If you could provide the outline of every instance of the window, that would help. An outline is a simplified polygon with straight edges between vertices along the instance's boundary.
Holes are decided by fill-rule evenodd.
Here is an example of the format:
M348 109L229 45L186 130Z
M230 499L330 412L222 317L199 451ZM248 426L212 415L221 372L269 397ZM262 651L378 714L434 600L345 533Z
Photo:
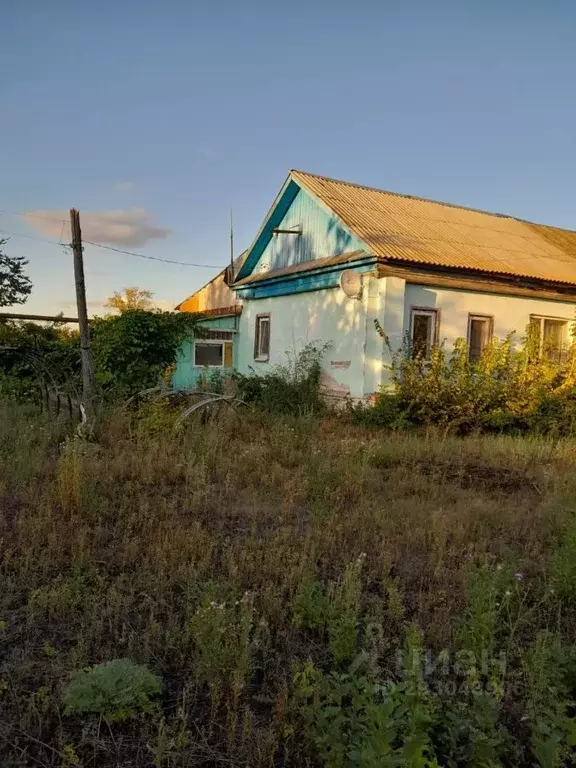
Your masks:
M268 361L270 350L270 314L260 314L256 316L254 347L254 360L262 362Z
M491 338L493 333L493 319L491 316L477 315L470 314L468 321L468 332L467 336L469 361L474 362L478 361Z
M562 319L537 316L532 315L530 319L530 332L533 333L538 346L539 353L548 359L560 362L566 349L567 341L567 330L568 322Z
M196 340L194 346L194 366L199 367L232 367L233 363L233 346L232 342L218 341Z
M195 341L195 352L194 365L197 366L222 367L224 354L223 353L223 342Z
M429 358L432 347L437 344L439 323L439 310L420 308L412 308L411 313L411 332L410 336L411 340L412 357L420 357Z

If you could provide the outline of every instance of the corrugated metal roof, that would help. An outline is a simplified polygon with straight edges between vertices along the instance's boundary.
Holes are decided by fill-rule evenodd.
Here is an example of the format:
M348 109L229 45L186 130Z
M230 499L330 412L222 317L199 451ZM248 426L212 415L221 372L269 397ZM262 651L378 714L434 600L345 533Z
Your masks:
M229 306L201 310L202 317L223 317L239 315L242 313L242 305L237 304Z
M512 217L384 191L298 171L291 171L291 177L336 213L351 232L364 241L374 255L384 258L437 266L478 270L485 272L572 284L576 284L576 232L528 222Z
M363 251L356 251L342 254L336 256L317 259L307 261L285 267L252 274L234 284L234 288L240 287L247 284L294 274L331 266L335 266L357 260L368 255Z

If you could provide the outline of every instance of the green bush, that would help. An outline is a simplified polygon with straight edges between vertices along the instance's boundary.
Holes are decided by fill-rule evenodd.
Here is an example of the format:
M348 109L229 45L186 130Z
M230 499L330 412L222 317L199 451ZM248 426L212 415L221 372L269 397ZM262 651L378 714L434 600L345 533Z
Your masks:
M318 414L324 411L326 407L320 392L321 361L329 346L328 344L309 343L298 352L287 352L287 361L285 365L273 367L271 371L263 375L258 375L253 369L249 375L237 373L233 375L240 398L246 403L255 405L265 412L288 415L303 415Z
M569 607L573 605L576 598L576 521L572 520L569 524L552 556L550 566L550 573L554 587L561 599L564 599Z
M294 676L295 695L305 739L326 768L370 768L380 766L409 766L413 768L434 768L438 766L431 738L431 729L435 721L434 699L421 680L420 671L410 661L422 651L422 636L416 628L407 633L405 653L408 660L399 682L375 680L371 675L348 672L323 671L309 662Z
M447 697L442 703L432 735L437 754L442 755L444 764L451 766L467 766L467 768L499 768L506 763L502 759L510 747L510 735L501 721L501 705L494 695L484 691L472 692L466 697Z
M139 713L149 711L152 706L151 698L161 693L162 685L160 678L144 666L135 663L127 659L118 659L75 672L63 693L63 702L65 706L65 714L76 715L92 713L103 716L110 722L125 720L135 717Z
M299 585L293 606L293 625L299 629L303 629L315 631L320 631L324 630L326 624L328 612L328 600L325 594L323 586L319 581L304 581Z
M80 354L78 333L59 323L41 326L37 323L0 319L0 394L19 401L28 400L37 394L42 387L73 393L80 385Z
M182 341L196 328L197 314L148 311L135 309L102 318L94 318L90 325L96 380L101 392L110 400L125 399L145 389L155 386L169 367L174 364ZM15 399L28 399L41 388L64 391L76 394L81 390L81 358L78 332L58 323L45 326L30 322L4 321L0 319L0 392Z
M521 347L514 347L511 334L504 340L492 340L485 348L479 360L470 362L468 347L464 339L457 339L450 354L441 344L432 349L429 358L414 354L408 339L400 349L392 350L381 327L376 323L376 330L382 335L391 355L391 387L379 393L372 407L361 406L353 409L353 417L362 423L385 427L424 426L434 425L464 433L474 430L523 433L528 432L557 435L572 434L576 428L576 345L567 347L559 360L539 351L539 343L529 326Z
M411 426L402 399L398 394L385 391L381 391L377 396L372 406L362 402L349 404L350 413L353 421L359 424L374 427L393 429L401 429Z
M145 389L155 386L167 368L174 363L181 343L195 329L197 316L189 313L161 312L134 309L102 318L94 318L90 326L97 382L105 393L112 399L129 397Z
M562 647L557 636L547 631L539 633L522 657L527 687L526 720L530 728L532 749L538 764L544 768L558 768L569 763L571 749L576 745L576 718L574 714L573 692L569 682L574 673L575 661L573 649Z

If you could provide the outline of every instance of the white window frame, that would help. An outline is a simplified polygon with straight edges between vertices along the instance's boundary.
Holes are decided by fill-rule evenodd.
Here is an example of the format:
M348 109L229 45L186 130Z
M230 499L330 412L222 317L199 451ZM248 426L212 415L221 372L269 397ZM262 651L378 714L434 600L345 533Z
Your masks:
M542 356L544 349L544 329L545 321L549 320L550 321L560 322L564 324L564 338L562 342L562 347L566 346L570 343L569 338L569 326L570 320L565 318L545 315L531 314L530 317L530 322L538 321L540 325L538 351L539 356ZM562 349L561 347L559 357L562 355Z
M429 360L433 349L438 343L440 320L440 310L435 308L412 306L410 309L410 341L412 351L414 347L414 320L415 316L426 316L432 318L432 324L428 348L424 359Z
M271 336L271 322L270 313L256 314L254 330L254 360L257 362L268 362L270 358ZM264 354L261 354L259 349L262 336L260 330L260 326L263 321L268 322L268 352Z
M225 340L200 339L194 339L194 346L193 367L198 368L224 368L225 356L225 352L224 348ZM221 347L222 357L222 365L201 365L196 363L196 344L208 345L218 345Z
M471 346L471 329L472 321L477 320L488 322L488 332L486 344L481 351L481 355L492 339L493 338L494 316L475 313L469 313L468 318L467 336L468 356L468 360L472 362L470 358Z

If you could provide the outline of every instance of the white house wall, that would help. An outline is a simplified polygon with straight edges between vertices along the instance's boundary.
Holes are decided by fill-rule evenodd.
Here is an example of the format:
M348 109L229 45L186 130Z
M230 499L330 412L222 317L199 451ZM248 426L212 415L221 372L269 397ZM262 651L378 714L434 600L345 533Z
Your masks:
M441 310L440 317L439 340L445 341L447 350L451 348L457 338L467 338L468 314L491 315L494 319L494 336L501 339L511 332L515 332L515 342L519 343L526 330L531 314L548 316L572 321L575 317L576 304L529 298L463 291L411 284L406 283L403 322L404 330L409 331L411 307L425 307Z
M502 339L514 331L517 344L524 335L531 313L574 321L576 305L572 303L464 291L411 284L400 278L365 275L362 300L347 298L339 288L314 291L245 302L238 337L238 369L247 374L251 368L261 374L287 362L287 353L298 353L308 342L330 343L322 365L324 387L337 396L349 396L355 399L367 397L389 382L390 353L373 325L376 318L384 329L393 349L400 348L410 329L411 307L440 309L439 337L449 352L457 338L466 338L469 314L491 315L494 319L494 336ZM264 363L254 361L254 336L256 315L270 313L270 360Z
M339 288L334 288L245 302L240 323L238 363L240 372L247 374L252 367L259 375L268 372L276 365L284 365L287 361L287 353L292 354L299 351L309 342L331 343L323 362L323 386L337 396L363 397L364 359L364 343L366 336L367 315L366 311L367 295L361 300L347 298ZM263 313L270 313L270 358L268 362L255 362L253 353L256 316Z

